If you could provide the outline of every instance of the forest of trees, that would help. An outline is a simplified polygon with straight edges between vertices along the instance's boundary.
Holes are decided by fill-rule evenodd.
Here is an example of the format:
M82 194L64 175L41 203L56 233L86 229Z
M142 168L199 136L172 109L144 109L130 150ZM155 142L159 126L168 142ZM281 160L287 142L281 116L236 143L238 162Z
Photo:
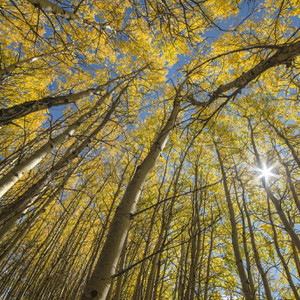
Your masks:
M0 299L45 300L79 299L134 300L284 299L300 299L300 116L299 112L300 68L300 0L9 0L0 0L0 136Z

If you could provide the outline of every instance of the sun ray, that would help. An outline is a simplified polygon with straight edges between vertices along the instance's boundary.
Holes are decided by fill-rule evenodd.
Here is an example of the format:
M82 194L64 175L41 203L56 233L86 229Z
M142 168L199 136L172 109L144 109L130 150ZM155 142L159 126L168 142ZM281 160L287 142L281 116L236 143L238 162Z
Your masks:
M259 170L260 176L259 174L259 179L261 178L265 178L263 179L267 180L271 177L274 177L275 175L272 171L272 169L275 167L273 166L268 167L264 164L263 163L262 168L257 168L258 172Z

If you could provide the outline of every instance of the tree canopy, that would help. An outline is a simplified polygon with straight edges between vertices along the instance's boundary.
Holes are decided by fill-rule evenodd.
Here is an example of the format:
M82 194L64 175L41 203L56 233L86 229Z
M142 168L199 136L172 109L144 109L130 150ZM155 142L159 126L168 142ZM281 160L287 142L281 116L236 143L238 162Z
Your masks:
M300 138L299 91L300 53L299 0L121 0L2 0L0 4L0 136L0 298L5 299L82 299L132 300L204 299L300 299Z

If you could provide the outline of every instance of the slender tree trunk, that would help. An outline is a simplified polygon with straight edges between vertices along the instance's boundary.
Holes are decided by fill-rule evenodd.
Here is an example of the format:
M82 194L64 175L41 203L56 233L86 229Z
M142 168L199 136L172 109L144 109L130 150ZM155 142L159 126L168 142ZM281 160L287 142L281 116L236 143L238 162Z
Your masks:
M287 181L293 196L294 201L297 207L299 214L300 212L300 201L294 185L292 181L291 174L287 164L285 163L283 163L284 166L286 171L287 177Z
M288 138L282 133L281 133L279 129L269 121L267 121L268 123L274 130L277 134L286 144L291 152L293 157L299 168L300 168L300 160L294 147L290 142Z
M145 248L144 251L143 257L146 257L150 247L152 234L156 220L159 209L159 205L158 205L161 199L161 191L165 184L166 184L165 181L168 168L168 164L166 163L165 165L164 174L159 186L156 205L154 206L154 210L152 214L151 213L151 218L149 226L149 230L147 235ZM144 292L144 283L146 276L146 268L148 260L144 259L141 264L141 266L138 274L136 278L135 288L133 293L132 300L138 300L142 299ZM171 187L171 185L169 185L165 198L168 195Z
M67 165L82 152L97 135L103 128L107 123L119 102L122 92L121 92L110 108L102 121L92 132L89 136L74 149L72 144L71 150L67 150L64 156L39 180L24 193L16 199L16 201L7 207L2 210L0 216L0 220L4 225L2 230L1 228L1 235L3 235L8 231L3 229L7 228L11 228L11 225L13 225L26 209L28 205L32 202L32 198L39 193L42 189L46 187L53 177L60 170ZM123 88L123 93L125 90Z
M37 100L30 101L7 108L0 109L0 125L5 125L10 123L15 120L26 116L31 113L51 108L52 107L69 104L74 103L77 101L86 97L90 97L97 94L99 90L92 88L74 94L70 94L61 96L52 97L48 97Z
M90 279L87 283L84 293L81 299L83 300L92 299L105 299L111 283L111 276L115 273L117 265L126 236L128 233L131 221L131 216L135 211L136 205L147 176L154 167L156 162L164 148L168 140L170 132L173 128L180 109L179 95L175 97L173 109L171 114L167 122L151 147L149 153L143 161L140 166L138 166L132 179L128 185L124 195L115 213L108 233L107 238L94 271Z
M42 243L38 247L34 247L35 251L30 253L31 256L27 262L26 259L26 253L23 261L26 261L27 265L20 274L18 279L14 285L15 286L11 286L8 294L7 299L21 299L26 292L31 291L35 291L35 289L30 289L38 284L42 273L43 274L44 267L47 263L49 256L53 250L53 247L55 247L57 239L66 225L67 214L62 214L59 218L55 225L51 229L49 233ZM39 240L41 237L41 232L36 236L36 240ZM27 279L24 283L22 280L21 280L25 275ZM29 298L38 299L38 295L36 298L30 296L33 294L30 294Z
M277 234L274 224L271 212L270 204L268 198L268 206L269 218L270 220L273 233L273 239L276 251L279 258L284 268L285 273L290 286L294 294L296 300L300 300L300 298L297 290L292 279L291 273L290 273L288 265L285 260L280 250L280 246L279 246Z
M147 260L143 260L137 277L133 294L132 299L133 300L138 300L142 299L143 292L144 288L144 279L146 276L146 272L145 272ZM154 211L151 216L151 219L149 227L149 231L147 236L145 248L143 257L146 257L148 252L152 233L153 227L155 223L159 205L155 206Z
M9 254L15 247L17 244L24 236L33 225L40 215L44 213L46 209L54 200L63 189L64 186L75 171L74 167L64 178L62 183L60 183L56 190L53 192L38 211L34 213L34 215L28 218L25 222L25 224L21 223L21 228L17 230L13 237L12 236L9 240L5 242L5 246L0 248L1 250L0 261L0 265ZM2 236L1 232L2 228L0 231L0 241ZM8 229L4 231L8 232L10 230Z
M250 260L248 247L247 242L247 235L246 228L245 219L244 215L243 210L239 201L238 193L237 192L236 186L234 183L235 192L237 203L239 207L241 215L242 222L243 228L243 244L246 262L248 278L249 278L249 282L251 289L255 293L256 289L255 288L252 274L251 269L251 264ZM237 174L237 170L236 168L236 172Z
M67 275L74 266L74 261L78 255L79 252L82 248L82 241L86 240L86 238L94 224L96 218L89 214L86 217L85 223L81 221L86 212L90 207L90 202L81 213L72 229L72 230L68 237L64 243L57 251L60 254L52 258L52 262L51 267L47 266L47 276L44 276L43 280L40 281L38 287L39 291L38 293L41 299L62 299L57 295L58 291L63 291L63 288L68 288L67 284L64 283L68 281L68 277ZM66 229L70 226L68 222ZM50 297L52 293L54 296Z
M214 143L220 165L223 182L224 190L229 212L231 227L232 243L237 266L240 279L241 280L242 288L246 300L251 300L256 299L254 292L255 291L251 291L250 285L243 264L242 256L241 256L239 244L238 235L236 224L234 208L231 199L230 193L227 182L227 178L224 167L223 163L218 147L216 143Z
M207 102L198 102L191 97L189 99L193 105L201 106L201 107L210 105L214 102L220 97L231 90L235 89L235 92L240 90L246 86L252 81L271 68L291 62L294 58L300 55L300 41L283 47L270 57L263 60L259 63L247 71L242 73L239 77L232 81L226 84L219 86L211 95ZM191 72L191 73L197 71L197 65ZM234 96L234 92L230 94Z
M194 173L194 187L195 192L193 193L192 202L192 213L189 231L192 238L189 243L191 251L190 252L190 262L188 278L188 282L184 298L186 300L193 300L195 296L196 286L196 278L199 261L201 242L202 242L201 229L200 219L199 212L202 207L202 198L198 205L198 182L199 178L198 169L198 164L196 163ZM199 276L201 276L201 271Z
M282 206L279 200L274 196L269 185L269 181L267 179L263 178L262 179L262 183L267 195L271 200L285 228L285 229L288 233L298 249L299 252L300 250L300 240L298 236L294 230L292 226L288 220L283 210L282 211ZM251 141L254 152L257 162L259 168L262 169L262 164L254 139L254 134L252 126L250 120L248 120L249 126L250 127Z
M204 286L204 298L202 299L207 300L208 298L209 284L210 278L211 260L213 250L214 234L214 225L211 229L210 242L211 240L210 244L208 256L207 260L206 273L205 281Z
M184 267L186 260L186 252L187 254L186 244L183 242L185 241L181 241L180 257L179 266L178 276L177 283L177 290L176 288L177 295L177 299L183 299L185 282L185 271Z
M250 234L250 239L254 255L255 262L262 279L266 297L269 300L273 300L270 288L268 283L268 279L264 270L262 266L257 247L254 235L254 230L253 230L251 221L244 195L244 187L242 186L243 193L242 195L243 205L247 220L249 230Z
M157 274L161 255L161 251L164 246L165 241L166 237L166 232L167 228L164 226L168 226L168 224L166 224L162 226L157 242L154 249L154 253L158 252L153 258L151 265L150 273L148 277L147 283L144 300L154 300L153 295L155 282L155 278Z
M2 69L0 69L0 79L1 81L1 76L7 75L12 73L15 69L23 67L41 59L42 59L53 56L57 54L61 54L65 51L53 51L51 52L50 52L34 56L26 59L20 60L7 66Z
M114 300L120 300L121 298L122 289L123 275L125 274L121 274L121 275L117 277L116 287L115 292L113 299ZM119 267L119 271L121 271L124 267L126 256L126 249L128 236L127 234L120 258Z
M163 299L162 295L163 291L163 288L164 280L160 280L160 278L165 278L166 264L164 264L164 268L163 272L161 272L162 256L162 254L160 254L156 271L154 282L153 299ZM159 295L158 293L159 285L161 285L159 292Z
M295 264L298 276L300 279L300 261L298 252L293 242L291 242L291 246L293 251L292 250L292 254Z
M167 207L168 213L166 218L167 219L163 218L161 227L159 235L156 244L154 248L154 253L157 252L157 254L153 257L150 270L150 273L148 277L146 290L145 293L144 300L152 300L156 298L154 292L158 286L156 283L155 278L158 278L160 270L159 268L161 256L161 253L165 245L170 225L173 218L173 209L175 202L177 191L178 182L180 174L183 164L186 153L181 159L180 163L175 173L174 178L174 187L173 196L170 204L168 208ZM167 212L163 211L163 216L165 216ZM168 192L165 196L168 197ZM170 187L168 191L169 193Z
M50 140L34 153L30 157L26 158L23 162L15 166L13 169L0 179L0 198L19 180L28 172L33 169L36 165L40 163L44 157L48 154L55 148L60 145L69 137L73 135L76 129L86 120L91 117L100 106L107 98L112 92L107 92L98 100L91 110L81 116L74 122L65 129L62 133L55 137L50 139Z
M270 198L273 203L280 218L286 230L290 236L293 242L296 246L299 252L300 250L300 241L299 237L294 230L292 226L288 220L283 210L280 202L273 194L267 182L266 181L265 188L265 189L269 198Z
M0 170L1 178L7 174L12 167L12 166L19 165L22 161L24 157L28 156L28 152L29 154L35 146L44 144L49 138L54 131L59 130L59 127L60 129L64 122L65 121L57 120L48 128L38 133L33 139L28 141L29 142L23 141L25 142L21 145L13 152L8 156L4 158L0 161ZM2 149L3 153L6 149Z
M104 84L100 85L95 88L91 88L74 94L69 94L60 96L50 97L52 96L47 97L37 100L30 101L7 108L0 109L0 126L3 125L8 124L14 120L18 119L22 117L26 116L31 113L47 109L52 107L74 103L79 100L88 97L100 95L103 90L111 84L122 79L124 83L131 80L136 76L142 71L149 66L146 66L142 68L129 74L123 75L108 81ZM116 87L120 86L120 82Z

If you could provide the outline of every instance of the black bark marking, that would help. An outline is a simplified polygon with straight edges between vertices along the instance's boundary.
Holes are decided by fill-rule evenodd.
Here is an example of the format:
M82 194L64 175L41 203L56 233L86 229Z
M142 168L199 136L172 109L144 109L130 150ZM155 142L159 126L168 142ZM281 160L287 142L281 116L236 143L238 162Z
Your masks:
M94 298L98 295L98 291L96 290L92 290L91 293L90 293L92 298Z

